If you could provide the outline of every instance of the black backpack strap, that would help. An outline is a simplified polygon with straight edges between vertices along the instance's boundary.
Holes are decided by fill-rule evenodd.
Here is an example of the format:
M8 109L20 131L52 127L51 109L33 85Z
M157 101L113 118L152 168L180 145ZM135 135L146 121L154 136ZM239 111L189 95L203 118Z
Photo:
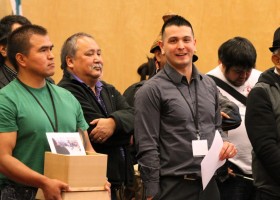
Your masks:
M237 100L246 106L247 97L245 97L245 96L241 94L232 87L220 79L212 75L208 74L206 74L214 80L217 86L218 86L227 92Z

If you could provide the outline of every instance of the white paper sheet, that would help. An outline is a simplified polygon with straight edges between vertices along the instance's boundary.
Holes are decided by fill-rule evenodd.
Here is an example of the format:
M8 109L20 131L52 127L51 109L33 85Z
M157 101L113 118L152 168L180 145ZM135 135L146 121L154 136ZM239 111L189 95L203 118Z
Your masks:
M223 145L223 141L219 132L217 130L212 144L207 154L204 158L201 163L201 170L202 178L203 190L204 190L211 179L218 168L222 166L225 162L225 160L221 161L219 159L219 155Z

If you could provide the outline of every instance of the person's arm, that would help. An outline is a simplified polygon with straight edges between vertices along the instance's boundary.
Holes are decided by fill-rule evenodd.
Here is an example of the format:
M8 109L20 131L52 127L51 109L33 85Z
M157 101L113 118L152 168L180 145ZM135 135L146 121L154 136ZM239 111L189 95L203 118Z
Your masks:
M116 123L114 119L112 118L98 118L100 119L96 119L91 122L90 123L90 124L95 126L95 128L91 131L90 136L92 141L99 143L103 143L112 136L116 128Z
M222 122L222 128L225 132L226 131L237 128L239 126L240 126L242 120L240 115L238 106L233 102L228 99L227 97L222 95L220 91L219 92L219 103L221 108Z
M74 81L70 82L66 81L67 82L63 82L63 81L58 84L59 86L64 88L71 92L78 101L82 108L84 117L87 123L90 124L91 121L95 119L104 118L104 116L101 112L100 109L97 104L92 102L92 97L89 90L88 90L80 84Z
M129 106L124 97L111 85L104 83L107 86L103 88L101 93L104 103L113 107L107 108L110 114L109 117L115 121L115 129L113 134L119 133L122 134L130 134L133 130L134 116L134 112L133 108ZM79 102L82 108L85 119L87 123L93 126L87 131L91 131L94 126L91 122L96 119L106 118L105 116L101 111L97 103L98 102L92 103L92 97L89 90L77 83L73 83L67 84L65 83L60 85L71 92L76 98ZM114 112L110 112L111 109L115 110Z
M210 78L212 86L213 92L213 93L215 96L215 129L220 131L218 132L220 132L222 137L224 138L222 139L225 139L225 135L223 131L222 130L222 118L220 102L221 98L220 100L220 93L213 80Z
M45 199L61 199L61 191L66 191L70 189L67 184L55 179L50 179L34 171L12 156L13 149L14 149L16 144L17 132L2 132L0 135L0 173L8 177L12 180L23 184L42 189L44 193Z
M143 181L146 193L146 197L154 197L159 191L159 171L160 167L159 152L159 142L160 120L160 100L158 96L154 90L148 87L143 86L139 90L136 95L135 102L135 129L134 133L137 152L137 156L140 169L140 173Z
M84 132L83 130L81 134L83 134L83 138L85 147L85 150L91 152L95 152L95 150L93 148L89 139L88 132L85 130Z
M266 170L266 171L274 181L280 184L280 162L279 155L280 157L279 138L279 130L276 121L276 113L273 112L271 101L266 93L263 89L259 87L254 87L251 91L248 96L246 110L245 119L245 123L248 136L253 148L254 152Z
M131 134L134 129L134 108L130 106L129 105L126 100L124 96L120 95L122 94L112 86L110 87L112 88L108 88L109 94L114 96L114 100L112 100L113 106L115 106L115 111L109 114L109 117L113 118L115 122L116 126L114 135L115 134Z
M223 146L220 152L219 156L220 160L222 160L234 157L236 155L237 151L234 144L230 143L231 142L226 141L226 139L225 135L221 129L221 112L220 108L221 94L217 88L217 87L214 86L215 90L216 97L215 98L216 110L215 123L216 129L218 129L220 131L221 135L222 136L224 141Z
M112 86L108 86L103 88L102 95L104 102L109 102L105 105L111 105L107 109L111 109L114 111L110 113L108 118L98 118L89 123L95 127L90 134L90 139L96 142L103 143L108 139L114 134L128 134L132 133L134 127L133 125L134 121L134 117L133 108L129 106L124 97Z

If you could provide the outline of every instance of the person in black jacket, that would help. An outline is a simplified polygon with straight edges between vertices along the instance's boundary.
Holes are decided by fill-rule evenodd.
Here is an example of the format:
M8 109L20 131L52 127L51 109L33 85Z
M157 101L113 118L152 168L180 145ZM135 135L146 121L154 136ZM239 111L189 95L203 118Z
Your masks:
M92 145L96 152L103 153L108 155L107 173L108 181L111 183L112 199L116 199L116 195L115 191L120 189L123 185L128 186L132 184L133 180L133 167L131 159L127 149L130 143L131 134L134 126L134 112L133 108L129 106L125 99L115 87L101 80L103 69L103 62L101 54L101 50L92 36L85 33L76 33L68 38L64 43L61 52L61 67L64 71L63 79L57 84L70 91L78 100L82 107L86 121L90 124L88 132Z
M30 25L31 23L28 19L23 16L17 15L7 15L0 20L0 89L2 88L13 80L17 75L17 73L14 67L9 60L7 56L7 39L9 34L17 28L24 25Z
M257 188L257 192L255 200L273 200L280 199L280 147L280 106L279 102L280 96L280 27L278 27L274 34L273 45L269 48L272 53L271 58L274 66L261 74L256 85L251 91L248 96L246 113L245 118L245 122L247 133L253 148L252 155L252 167L254 180L254 184Z

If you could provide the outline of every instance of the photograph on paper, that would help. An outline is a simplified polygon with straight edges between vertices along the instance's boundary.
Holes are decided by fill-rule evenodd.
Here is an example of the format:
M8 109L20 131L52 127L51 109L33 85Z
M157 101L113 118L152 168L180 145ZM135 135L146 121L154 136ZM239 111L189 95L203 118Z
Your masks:
M83 145L82 140L78 132L70 133L64 133L60 132L60 133L59 133L50 132L46 133L49 145L50 145L51 152L54 153L68 155L86 155L85 150Z

